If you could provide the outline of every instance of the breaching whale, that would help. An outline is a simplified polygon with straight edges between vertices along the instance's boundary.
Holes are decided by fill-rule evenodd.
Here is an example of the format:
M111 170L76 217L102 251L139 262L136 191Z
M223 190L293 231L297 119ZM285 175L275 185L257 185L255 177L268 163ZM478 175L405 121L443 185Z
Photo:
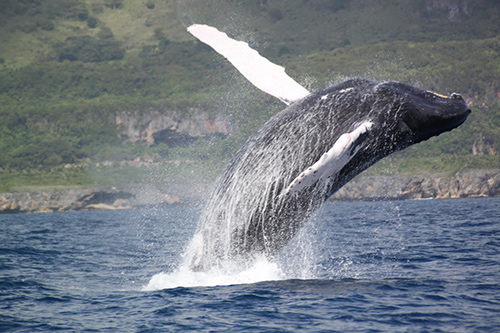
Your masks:
M246 141L220 176L206 205L184 259L193 270L206 270L230 260L241 259L241 263L260 255L272 257L282 249L326 199L361 172L389 154L458 127L471 113L462 97L455 93L444 96L396 82L378 82L362 79L353 79L318 92L311 93L287 76L283 68L272 63L262 57L245 43L236 41L214 28L202 25L187 28L192 34L224 56L257 87L290 105L274 116Z

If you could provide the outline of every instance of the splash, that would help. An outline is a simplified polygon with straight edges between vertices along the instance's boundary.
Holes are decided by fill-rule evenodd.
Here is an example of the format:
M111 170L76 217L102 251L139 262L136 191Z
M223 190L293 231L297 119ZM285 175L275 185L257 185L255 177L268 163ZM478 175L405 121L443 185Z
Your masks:
M167 289L181 287L202 287L254 283L265 281L281 280L286 278L284 274L277 263L272 262L263 257L261 257L250 266L242 270L241 263L235 261L231 262L226 262L225 265L214 267L207 271L193 272L188 265L182 265L171 273L160 273L153 276L147 285L143 287L143 291L149 291Z
M317 235L315 223L308 223L280 255L272 260L262 254L254 256L253 259L237 257L227 259L207 270L197 271L193 270L190 260L192 256L191 251L201 245L197 233L193 236L189 245L182 256L182 261L176 269L170 272L164 272L156 274L151 278L147 285L143 286L143 291L150 291L168 289L180 287L204 287L243 284L250 284L265 281L274 281L292 279L310 279L318 277L315 266L318 258L316 241Z

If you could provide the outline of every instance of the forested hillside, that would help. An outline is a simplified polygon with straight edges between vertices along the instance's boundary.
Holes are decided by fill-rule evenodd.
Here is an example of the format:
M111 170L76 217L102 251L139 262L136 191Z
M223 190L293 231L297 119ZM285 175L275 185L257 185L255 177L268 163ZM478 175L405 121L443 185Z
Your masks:
M374 0L287 0L206 1L196 0L2 0L0 6L0 191L13 191L40 186L83 186L181 182L213 179L233 153L256 128L282 108L281 104L252 87L223 59L189 35L184 28L193 23L207 23L227 32L233 37L245 41L274 62L286 66L288 74L313 91L352 77L401 81L444 94L460 92L470 105L473 113L462 127L414 147L377 166L372 172L455 171L472 168L499 168L500 161L500 2L493 0ZM137 139L125 133L138 132Z

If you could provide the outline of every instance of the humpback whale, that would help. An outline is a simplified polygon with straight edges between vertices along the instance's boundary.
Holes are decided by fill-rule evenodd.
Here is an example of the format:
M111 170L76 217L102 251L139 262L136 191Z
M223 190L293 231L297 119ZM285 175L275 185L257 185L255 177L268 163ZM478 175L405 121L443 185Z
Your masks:
M188 27L190 33L225 57L258 88L280 99L288 106L265 123L236 153L217 181L201 216L194 236L184 257L185 262L194 270L206 270L221 265L226 261L240 259L244 262L261 255L271 258L276 255L329 197L358 174L389 154L458 127L466 120L470 111L462 97L455 93L444 96L399 82L377 82L364 79L352 79L321 91L311 93L287 76L283 68L270 62L262 57L245 43L236 41L214 28L202 25Z

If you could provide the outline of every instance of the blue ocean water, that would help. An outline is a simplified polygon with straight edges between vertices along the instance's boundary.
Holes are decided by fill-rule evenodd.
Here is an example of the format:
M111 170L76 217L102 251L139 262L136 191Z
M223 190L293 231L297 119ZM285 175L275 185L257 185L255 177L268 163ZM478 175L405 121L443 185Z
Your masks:
M175 207L138 210L15 215L0 215L0 331L81 331L158 332L188 330L192 331L323 332L500 332L500 198L472 199L382 202L328 203L274 262L260 263L244 274L236 273L234 279L225 275L178 272L182 253L194 231L200 211L198 207Z

